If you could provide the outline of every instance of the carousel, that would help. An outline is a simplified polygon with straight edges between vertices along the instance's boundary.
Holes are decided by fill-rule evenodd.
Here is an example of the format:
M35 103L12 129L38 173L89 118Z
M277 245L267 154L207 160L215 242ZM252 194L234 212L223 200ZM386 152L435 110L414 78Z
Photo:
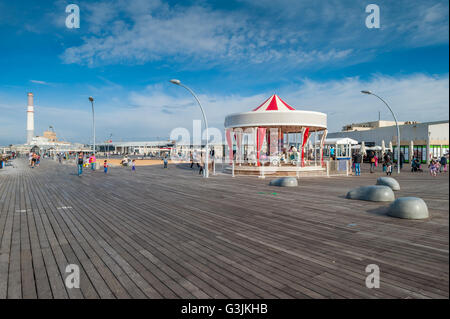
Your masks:
M325 171L325 165L323 159L323 148L327 133L327 114L315 111L297 110L288 104L275 94L251 111L228 115L225 119L226 141L229 149L226 155L229 166L228 171L232 170L233 174L256 175L272 174L277 175L298 175L303 172L315 172L319 173Z

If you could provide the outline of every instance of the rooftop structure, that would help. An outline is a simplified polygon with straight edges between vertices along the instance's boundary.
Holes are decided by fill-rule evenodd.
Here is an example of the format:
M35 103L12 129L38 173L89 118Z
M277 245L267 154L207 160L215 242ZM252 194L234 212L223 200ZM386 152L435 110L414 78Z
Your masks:
M343 126L342 131L346 132L347 131L360 131L369 130L382 127L394 126L395 125L395 121L391 121L379 120L378 121L374 121L358 123L346 124L348 125ZM413 121L409 121L403 122L399 121L398 123L399 125L408 124L417 124L418 122Z

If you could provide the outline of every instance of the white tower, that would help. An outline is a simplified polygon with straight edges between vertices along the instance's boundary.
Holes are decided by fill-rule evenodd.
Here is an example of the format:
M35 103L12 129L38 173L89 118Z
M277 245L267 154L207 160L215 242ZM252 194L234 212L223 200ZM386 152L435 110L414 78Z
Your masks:
M33 97L33 93L28 93L28 98L27 117L27 144L30 145L33 137L34 135L34 114Z

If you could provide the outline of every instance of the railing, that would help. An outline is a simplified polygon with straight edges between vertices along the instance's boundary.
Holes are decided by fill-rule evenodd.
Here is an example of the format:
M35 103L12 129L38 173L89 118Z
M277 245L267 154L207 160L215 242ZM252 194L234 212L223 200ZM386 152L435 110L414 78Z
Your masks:
M345 175L348 176L351 172L351 161L349 160L330 160L325 162L327 174L327 176Z

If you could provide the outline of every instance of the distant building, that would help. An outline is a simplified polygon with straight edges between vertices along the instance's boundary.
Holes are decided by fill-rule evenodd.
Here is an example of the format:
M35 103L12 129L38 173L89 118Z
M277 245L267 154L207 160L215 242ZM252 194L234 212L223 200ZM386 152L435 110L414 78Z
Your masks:
M27 94L28 101L27 108L26 135L27 139L25 144L12 145L8 148L10 152L23 153L27 153L31 151L39 153L46 153L53 154L61 152L73 152L80 151L87 152L91 150L88 147L82 144L63 141L58 140L56 134L50 125L49 130L43 132L43 136L34 136L34 96L31 92ZM7 150L3 147L3 151Z
M426 162L432 157L439 157L449 152L449 120L440 121L420 123L416 122L401 122L400 128L401 146L401 151L403 153L407 162L412 155L418 157L422 162ZM383 139L387 147L390 142L391 142L395 150L397 142L397 134L395 122L381 121L345 125L342 131L327 134L327 138L337 138L346 137L354 139L360 143L363 141L367 144L372 144L381 146ZM411 141L413 144L413 154L410 149ZM398 155L394 152L395 157Z
M47 139L48 139L49 142L56 142L57 140L56 135L57 134L53 131L48 130L43 132L43 137Z
M104 143L98 143L96 147L97 151L102 152L109 152L121 154L135 154L140 155L147 154L157 155L163 152L170 152L174 146L175 142L168 140L163 141L142 141L116 142L108 141Z
M386 127L395 125L395 121L385 121L380 120L376 121L367 122L359 123L354 123L345 125L342 129L342 131L359 131L370 130L375 128ZM398 122L399 125L408 124L416 124L419 122Z

